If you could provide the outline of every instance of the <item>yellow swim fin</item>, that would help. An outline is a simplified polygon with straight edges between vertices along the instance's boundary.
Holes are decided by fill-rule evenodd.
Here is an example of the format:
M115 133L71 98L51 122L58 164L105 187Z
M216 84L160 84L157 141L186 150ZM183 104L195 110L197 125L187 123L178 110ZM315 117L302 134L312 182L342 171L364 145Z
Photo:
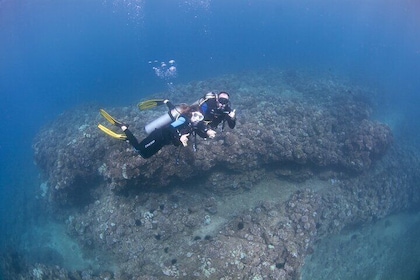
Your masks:
M100 108L100 112L103 117L110 123L117 126L121 127L123 124L123 123L119 121L114 118L108 113L105 110L101 109Z
M120 140L126 140L127 138L128 137L124 134L122 134L116 133L104 126L100 124L98 124L98 128L106 134L113 138Z
M140 110L147 110L164 104L165 99L151 99L153 100L149 100L138 103L138 106Z

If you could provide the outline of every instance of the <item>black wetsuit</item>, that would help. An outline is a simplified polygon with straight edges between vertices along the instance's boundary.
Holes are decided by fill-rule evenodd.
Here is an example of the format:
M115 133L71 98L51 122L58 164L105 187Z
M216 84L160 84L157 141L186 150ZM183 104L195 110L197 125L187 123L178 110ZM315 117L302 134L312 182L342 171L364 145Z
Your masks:
M208 99L200 103L200 108L203 113L204 117L204 121L208 123L211 128L216 128L219 124L223 122L223 127L225 120L231 129L235 128L236 122L236 118L230 118L229 113L233 110L230 108L230 104L225 105L223 109L218 107L217 99Z
M148 158L152 156L158 152L164 146L172 144L176 146L180 146L183 143L179 140L182 135L194 133L203 138L207 138L207 127L203 121L194 124L184 116L180 116L179 118L170 124L165 126L161 128L156 129L152 132L144 139L140 143L130 130L126 129L124 132L127 137L127 140L136 150L143 158Z
M127 129L123 132L126 134L128 142L132 145L143 158L148 158L152 156L158 152L163 146L172 144L178 146L182 144L180 140L180 135L191 133L191 127L190 123L186 118L181 116L177 120L173 122L169 125L157 129L152 132L144 139L140 143L135 137L132 132Z

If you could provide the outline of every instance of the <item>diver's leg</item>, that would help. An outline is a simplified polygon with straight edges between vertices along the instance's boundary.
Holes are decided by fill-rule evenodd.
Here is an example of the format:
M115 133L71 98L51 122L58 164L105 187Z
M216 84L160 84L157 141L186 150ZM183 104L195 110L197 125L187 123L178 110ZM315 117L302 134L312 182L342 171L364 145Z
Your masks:
M145 156L143 152L142 146L134 135L128 128L127 126L123 126L121 127L126 136L126 141L135 148L135 149L143 158L147 158L149 156Z
M162 129L156 129L140 142L138 146L139 147L137 151L138 151L140 155L144 158L148 158L152 156L158 152L165 144L166 146L165 140L163 136Z

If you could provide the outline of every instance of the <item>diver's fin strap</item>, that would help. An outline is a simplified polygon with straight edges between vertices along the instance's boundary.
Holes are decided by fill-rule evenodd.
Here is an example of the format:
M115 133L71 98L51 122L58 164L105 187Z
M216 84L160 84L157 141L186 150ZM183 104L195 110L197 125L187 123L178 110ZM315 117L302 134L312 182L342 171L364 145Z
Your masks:
M138 103L138 108L141 110L147 110L161 105L165 104L165 99L151 99L153 100L149 100Z
M117 126L121 127L123 124L123 123L119 121L114 118L108 113L103 109L100 109L100 112L103 117L110 123Z
M124 134L115 133L115 132L100 124L98 124L98 128L103 132L109 136L116 139L121 140L126 140L127 138L128 137Z

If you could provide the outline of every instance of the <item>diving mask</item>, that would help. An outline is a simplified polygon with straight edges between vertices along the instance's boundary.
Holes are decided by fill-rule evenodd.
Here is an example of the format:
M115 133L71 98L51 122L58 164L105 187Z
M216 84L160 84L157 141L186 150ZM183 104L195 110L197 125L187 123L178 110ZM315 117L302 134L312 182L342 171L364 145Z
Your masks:
M219 100L219 103L223 105L227 105L229 103L229 99L223 97L219 97L218 102Z
M192 112L191 121L192 122L194 123L202 121L204 118L203 114L200 113L200 112L194 111L196 112Z

